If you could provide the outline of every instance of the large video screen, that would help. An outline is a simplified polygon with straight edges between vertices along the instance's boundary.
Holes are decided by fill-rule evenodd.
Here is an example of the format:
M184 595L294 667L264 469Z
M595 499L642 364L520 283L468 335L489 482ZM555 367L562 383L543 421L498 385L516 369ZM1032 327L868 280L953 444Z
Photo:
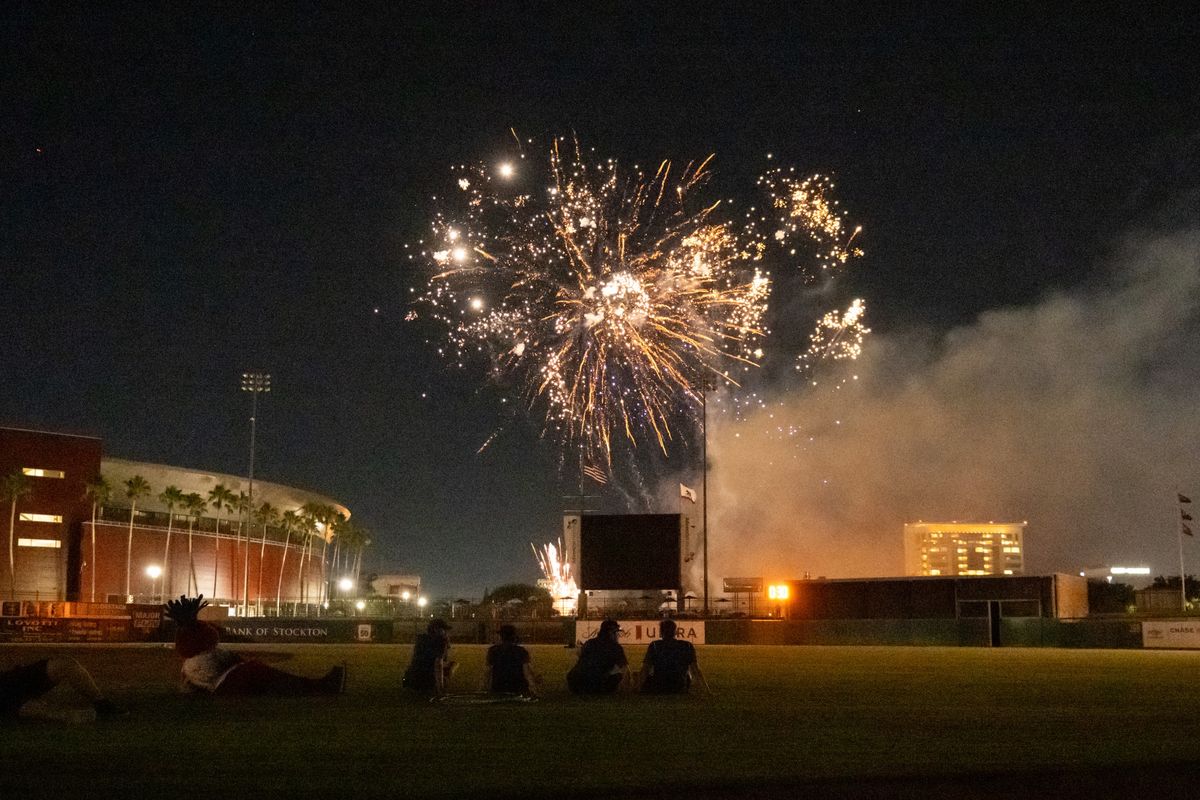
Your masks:
M642 514L638 515L583 515L581 522L579 562L580 588L584 590L631 590L676 589L681 586L681 516L677 514Z

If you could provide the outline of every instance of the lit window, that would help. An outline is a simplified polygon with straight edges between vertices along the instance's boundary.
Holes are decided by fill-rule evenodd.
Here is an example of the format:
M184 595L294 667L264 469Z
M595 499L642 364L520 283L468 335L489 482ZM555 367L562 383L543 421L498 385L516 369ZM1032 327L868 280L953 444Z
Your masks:
M931 569L929 572L930 575L939 575L941 574L941 570L939 569Z
M1011 575L1013 574L1013 570L1009 569L1005 569L1004 572L1005 575Z
M60 540L52 539L36 539L20 538L18 541L18 547L60 549L62 544Z
M62 519L61 515L42 514L21 512L19 516L20 521L27 522L50 523L61 523Z
M60 479L65 478L65 472L59 470L39 468L29 467L22 467L22 473L27 476L34 477L56 478Z

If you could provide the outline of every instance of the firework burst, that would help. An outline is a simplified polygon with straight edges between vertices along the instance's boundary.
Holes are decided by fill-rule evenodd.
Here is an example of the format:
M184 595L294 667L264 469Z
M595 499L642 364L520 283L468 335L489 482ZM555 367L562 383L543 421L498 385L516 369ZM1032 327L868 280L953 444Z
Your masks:
M712 157L679 169L666 160L652 172L622 169L615 160L588 161L577 144L559 139L550 150L546 171L539 177L508 164L461 166L453 171L457 191L433 221L430 240L422 243L433 274L413 311L442 321L450 334L442 352L460 366L485 358L497 383L515 388L566 446L579 447L582 462L610 468L614 443L652 441L664 454L708 385L735 385L734 367L755 367L763 357L764 319L773 285L768 267L808 260L816 272L839 266L857 254L826 180L817 176L801 180L777 169L759 180L768 202L742 215L720 214L721 204L699 201Z
M531 547L539 566L544 574L544 584L563 614L567 615L574 612L577 597L579 590L570 569L570 564L563 560L562 543L560 539L557 544L548 542L539 549L531 543Z

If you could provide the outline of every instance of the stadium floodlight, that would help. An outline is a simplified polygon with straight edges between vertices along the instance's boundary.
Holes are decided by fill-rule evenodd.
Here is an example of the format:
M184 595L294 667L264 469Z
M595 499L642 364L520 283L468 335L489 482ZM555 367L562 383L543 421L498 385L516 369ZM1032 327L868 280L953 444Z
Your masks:
M241 390L252 393L252 401L248 486L248 500L245 513L246 517L247 543L243 559L243 583L241 600L244 615L248 616L249 566L249 533L253 519L255 450L256 446L256 424L258 395L271 392L271 377L268 373L256 371L242 372L241 381ZM261 596L257 601L261 602Z

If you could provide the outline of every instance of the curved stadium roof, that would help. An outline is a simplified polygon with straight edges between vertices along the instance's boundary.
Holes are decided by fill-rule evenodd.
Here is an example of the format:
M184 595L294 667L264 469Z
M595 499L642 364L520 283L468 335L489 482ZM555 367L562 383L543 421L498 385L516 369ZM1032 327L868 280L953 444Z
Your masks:
M138 501L139 509L165 512L166 508L157 498L166 486L175 485L185 493L197 492L207 500L209 491L219 483L235 493L249 490L249 482L246 477L159 464L104 457L101 462L101 472L113 488L113 499L118 505L124 498L121 484L135 475L141 475L151 486L151 495ZM318 503L332 506L346 518L350 517L349 509L326 495L262 480L256 477L254 483L254 502L256 506L266 502L282 511L297 509L306 503Z

